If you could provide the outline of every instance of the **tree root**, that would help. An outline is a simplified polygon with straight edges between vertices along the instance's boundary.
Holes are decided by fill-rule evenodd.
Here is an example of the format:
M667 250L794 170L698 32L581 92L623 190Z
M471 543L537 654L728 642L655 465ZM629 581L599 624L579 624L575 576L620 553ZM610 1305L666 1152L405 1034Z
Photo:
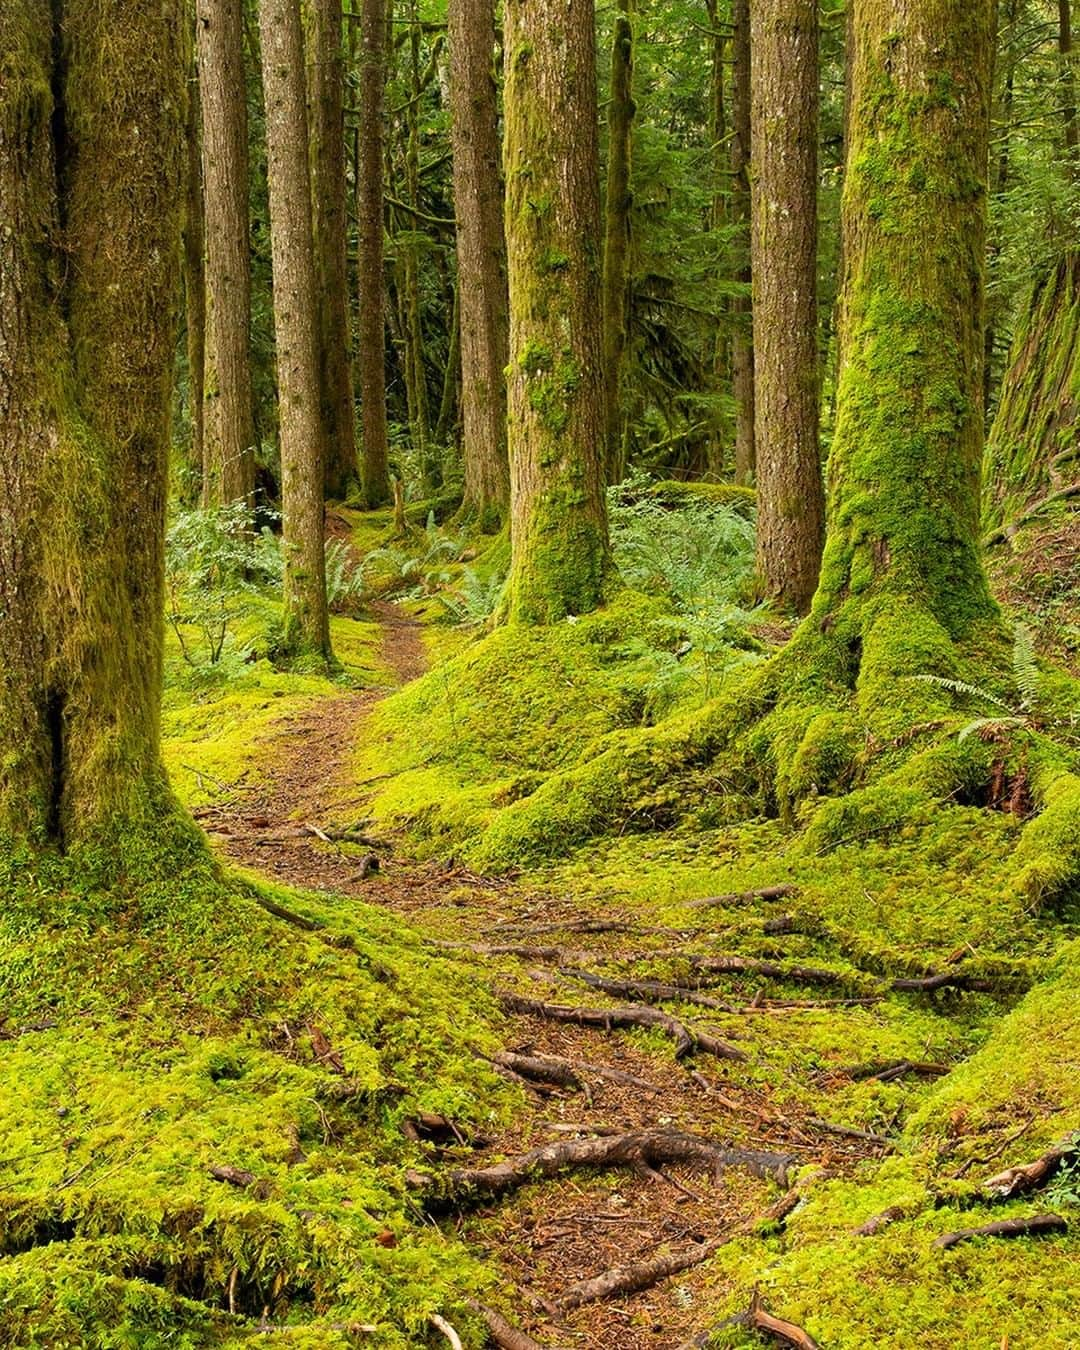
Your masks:
M669 1129L650 1129L606 1136L560 1140L533 1149L524 1154L487 1167L454 1170L440 1178L412 1171L406 1175L411 1188L457 1205L472 1196L501 1197L537 1180L552 1178L569 1169L580 1167L598 1169L625 1167L641 1170L676 1164L693 1165L718 1175L727 1168L742 1168L757 1176L786 1182L787 1169L795 1160L793 1155L724 1148L705 1138Z
M469 1298L466 1305L485 1322L488 1328L490 1337L499 1350L545 1350L540 1344L512 1324L498 1312L481 1304L475 1300Z
M798 893L798 887L789 883L742 892L729 893L707 898L684 902L684 907L690 909L698 909L759 901L767 901L785 898Z
M932 1244L935 1248L946 1250L964 1241L978 1237L1019 1237L1063 1233L1067 1232L1069 1225L1065 1219L1055 1214L1047 1213L1027 1217L1000 1221L979 1227L960 1230L942 1235Z
M674 1040L676 1058L680 1059L697 1051L703 1051L721 1058L745 1061L747 1057L744 1052L717 1037L696 1028L690 1029L677 1019L657 1009L638 1005L610 1009L577 1007L549 1004L508 993L499 995L501 1005L508 1011L555 1021L606 1030L635 1027L661 1029Z
M568 1310L605 1298L637 1292L650 1287L671 1276L701 1264L725 1244L760 1228L767 1223L779 1223L789 1215L803 1196L799 1188L793 1188L761 1214L736 1226L721 1236L686 1252L664 1255L613 1267L592 1278L575 1283L563 1292L556 1301L556 1308Z
M320 932L326 927L322 922L302 916L282 906L262 895L254 895L254 900L259 906L272 915L306 932Z
M606 1066L559 1057L532 1055L502 1050L492 1057L492 1062L526 1079L577 1090L586 1090L585 1076L594 1075L625 1086L632 1086L659 1096L661 1089L632 1074Z
M936 992L943 989L950 989L969 992L994 992L1000 988L1001 982L986 978L975 977L962 971L936 973L923 977L893 979L889 986L892 992Z
M445 1318L437 1314L431 1314L429 1318L431 1323L445 1338L449 1343L452 1350L465 1350L457 1330Z
M890 1206L864 1223L853 1231L855 1235L865 1237L874 1236L904 1217L904 1209L900 1206Z
M1080 1149L1076 1145L1052 1149L1032 1163L1012 1167L986 1180L982 1187L997 1199L1008 1199L1040 1188L1053 1178L1065 1160L1080 1157Z
M845 1138L871 1143L878 1147L891 1150L895 1147L891 1140L884 1136L828 1121L820 1118L812 1117L807 1122L812 1126L827 1133L833 1134Z
M678 984L652 980L636 980L628 978L611 978L569 967L558 967L559 974L586 984L602 992L619 997L639 997L643 1002L666 1001L675 1001L692 1004L727 1013L734 1013L738 1010L733 1006L704 994L694 988Z
M796 1347L796 1350L818 1350L817 1343L804 1329L793 1323L774 1316L767 1312L762 1304L759 1291L755 1289L750 1308L744 1316L744 1324L751 1329L768 1335L782 1344Z
M898 1060L881 1063L862 1064L839 1070L842 1075L854 1081L863 1081L876 1080L882 1082L895 1081L909 1074L925 1077L942 1077L950 1072L949 1066L935 1063L905 1060Z
M765 978L818 986L849 985L853 978L845 973L823 968L812 967L795 964L785 965L765 960L734 955L709 956L705 955L684 955L673 953L673 957L685 960L696 970L709 974L740 973L751 974Z

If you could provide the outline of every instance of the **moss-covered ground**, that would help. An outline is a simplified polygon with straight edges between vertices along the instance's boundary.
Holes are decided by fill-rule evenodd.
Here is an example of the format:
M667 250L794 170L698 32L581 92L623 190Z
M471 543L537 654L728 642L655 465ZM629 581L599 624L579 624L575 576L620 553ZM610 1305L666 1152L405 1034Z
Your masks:
M753 779L708 741L664 776L666 745L691 737L717 696L697 679L657 702L686 643L685 622L666 601L628 591L600 613L538 632L445 625L446 608L426 585L401 601L423 627L431 669L342 730L342 756L366 802L367 828L396 842L382 880L341 884L348 897L280 890L250 873L222 873L188 831L132 848L129 885L100 890L89 871L5 861L0 945L0 1345L192 1347L261 1343L287 1327L289 1346L445 1344L429 1316L443 1313L472 1348L485 1343L469 1295L498 1303L546 1344L661 1349L713 1328L711 1346L758 1344L736 1323L757 1285L771 1310L803 1325L823 1347L1068 1347L1076 1343L1080 1185L1067 1167L1045 1193L993 1203L980 1183L1006 1165L1029 1161L1080 1131L1080 1042L1076 886L1080 844L1072 748L1055 733L1074 687L1044 671L1048 713L964 739L971 783L941 791L933 757L952 758L964 723L984 710L943 689L934 725L897 725L889 746L868 745L860 710L838 700L786 758L789 803ZM655 1218L647 1182L573 1179L533 1187L458 1224L427 1219L406 1186L406 1170L433 1160L401 1127L422 1112L440 1113L510 1150L552 1137L552 1120L590 1124L671 1120L732 1145L790 1150L802 1200L780 1227L725 1244L699 1269L596 1315L567 1315L558 1327L506 1286L606 1264L604 1240L542 1236L549 1211L572 1233L629 1212ZM166 751L175 786L189 807L236 802L278 768L283 732L297 713L392 681L376 623L335 618L339 681L277 670L261 655L221 682L189 676L172 650L165 711ZM675 1061L659 1031L550 1033L536 1018L504 1022L498 991L602 1008L628 1001L583 985L579 972L696 986L719 1007L668 998L666 1009L739 1045L746 1062ZM493 1074L482 1056L521 1042L618 1063L665 1085L665 1097L535 1098ZM1053 1209L1071 1223L1067 1235L933 1246L948 1231ZM733 1176L716 1184L719 1210L671 1195L697 1225L751 1219L776 1193ZM609 805L574 800L578 779L600 762L618 765ZM469 871L514 863L515 821L534 811L515 879L480 882ZM361 552L384 546L388 519L344 515ZM946 972L970 987L904 992L893 980ZM700 961L728 954L771 967L706 973ZM309 841L346 876L359 849ZM898 690L893 721L915 716L917 700ZM651 1249L690 1240L657 1223ZM734 645L726 672L766 656ZM531 951L482 954L501 934ZM254 635L268 620L261 598L245 614ZM888 1209L892 1220L872 1237L855 1230ZM743 894L775 885L791 889L771 900ZM681 1182L704 1193L713 1183L691 1172Z

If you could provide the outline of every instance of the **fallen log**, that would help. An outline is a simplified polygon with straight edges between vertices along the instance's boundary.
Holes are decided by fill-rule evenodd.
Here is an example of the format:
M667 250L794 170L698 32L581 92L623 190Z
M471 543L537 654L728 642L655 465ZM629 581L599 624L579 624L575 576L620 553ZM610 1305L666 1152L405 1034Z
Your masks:
M783 884L747 891L730 893L684 902L684 907L691 909L700 909L732 904L749 903L756 901L768 901L786 898L798 892L798 887L792 884Z
M498 1312L472 1299L468 1299L465 1304L486 1323L491 1339L500 1350L546 1350L540 1344L512 1324Z
M680 1163L718 1174L729 1168L741 1168L756 1176L772 1178L785 1184L788 1168L795 1160L793 1155L721 1147L708 1139L670 1129L651 1129L598 1137L564 1139L542 1145L518 1156L486 1167L455 1169L438 1178L412 1170L406 1176L411 1188L451 1202L460 1202L473 1195L489 1197L504 1196L536 1180L548 1179L575 1168L605 1169L627 1167L642 1171Z
M1069 1226L1066 1220L1059 1215L1048 1213L1027 1217L1000 1221L979 1227L960 1230L944 1234L935 1240L933 1246L938 1249L947 1250L964 1241L980 1237L1020 1237L1062 1233L1067 1232Z
M1011 1167L983 1182L983 1189L997 1199L1008 1199L1040 1188L1053 1178L1065 1160L1080 1158L1080 1146L1054 1148L1031 1163Z
M734 1006L708 996L693 988L675 983L644 979L612 978L569 967L559 967L558 974L579 981L602 992L618 997L637 997L645 1001L677 1001L696 1005L727 1013L738 1012Z
M676 1058L680 1059L697 1051L703 1051L721 1058L745 1060L746 1054L719 1038L697 1028L689 1028L682 1022L658 1009L636 1005L608 1009L555 1005L505 992L499 995L500 1004L507 1011L564 1023L607 1030L639 1027L662 1030L674 1040Z

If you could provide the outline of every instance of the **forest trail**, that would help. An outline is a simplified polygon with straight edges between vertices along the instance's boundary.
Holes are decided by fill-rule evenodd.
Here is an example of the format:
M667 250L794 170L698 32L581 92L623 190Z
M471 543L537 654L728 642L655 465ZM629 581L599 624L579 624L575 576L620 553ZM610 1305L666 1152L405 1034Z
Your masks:
M375 840L379 869L369 873L362 853L335 840L335 825L363 818L365 806L348 783L347 766L368 714L390 688L333 696L284 721L267 744L263 780L203 821L230 859L281 884L355 897L400 914L442 954L470 961L508 1014L501 1071L522 1086L528 1105L505 1134L479 1138L440 1118L420 1119L413 1133L433 1177L456 1175L461 1196L429 1205L497 1268L515 1324L546 1344L602 1350L673 1350L694 1345L710 1324L709 1253L720 1243L773 1218L773 1231L799 1197L786 1191L786 1168L814 1161L835 1176L889 1146L882 1139L840 1132L791 1105L791 1082L775 1101L773 1072L757 1060L762 1041L783 1037L789 1020L830 1006L831 999L766 997L769 982L754 977L733 1004L702 974L673 989L628 979L625 970L650 962L667 965L723 933L699 907L681 928L662 927L619 897L583 902L572 895L543 893L511 881L477 877L459 868L410 862ZM389 604L379 607L383 663L403 684L423 672L426 663L420 625ZM482 1168L550 1144L562 1149L571 1165L535 1185L520 1176L464 1179L456 1169ZM742 897L763 910L765 931L777 933L778 955L788 926L781 895ZM708 1024L711 1010L737 1015L738 1029L719 1036ZM524 1350L533 1343L496 1335L494 1343ZM614 1159L568 1156L604 1152L610 1143ZM579 1025L592 1011L599 1025Z

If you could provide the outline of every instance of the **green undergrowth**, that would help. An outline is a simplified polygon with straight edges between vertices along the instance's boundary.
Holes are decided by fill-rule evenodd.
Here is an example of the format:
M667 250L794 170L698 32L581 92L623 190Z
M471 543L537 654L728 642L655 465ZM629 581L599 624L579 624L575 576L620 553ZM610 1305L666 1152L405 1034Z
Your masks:
M424 1165L423 1153L402 1138L401 1121L418 1111L443 1112L468 1127L501 1121L514 1096L479 1057L495 1047L496 1014L469 971L432 955L400 922L362 905L279 891L216 871L195 837L182 830L144 846L128 841L129 881L100 892L75 862L5 857L0 927L0 1205L0 1343L13 1346L145 1347L262 1344L262 1321L296 1328L288 1343L320 1347L353 1344L348 1327L369 1326L364 1344L404 1347L426 1344L429 1314L442 1311L481 1344L462 1302L491 1279L453 1237L425 1224L404 1184L405 1167ZM261 902L283 906L324 927L311 933L266 912ZM211 1168L241 1169L237 1184L214 1178Z

